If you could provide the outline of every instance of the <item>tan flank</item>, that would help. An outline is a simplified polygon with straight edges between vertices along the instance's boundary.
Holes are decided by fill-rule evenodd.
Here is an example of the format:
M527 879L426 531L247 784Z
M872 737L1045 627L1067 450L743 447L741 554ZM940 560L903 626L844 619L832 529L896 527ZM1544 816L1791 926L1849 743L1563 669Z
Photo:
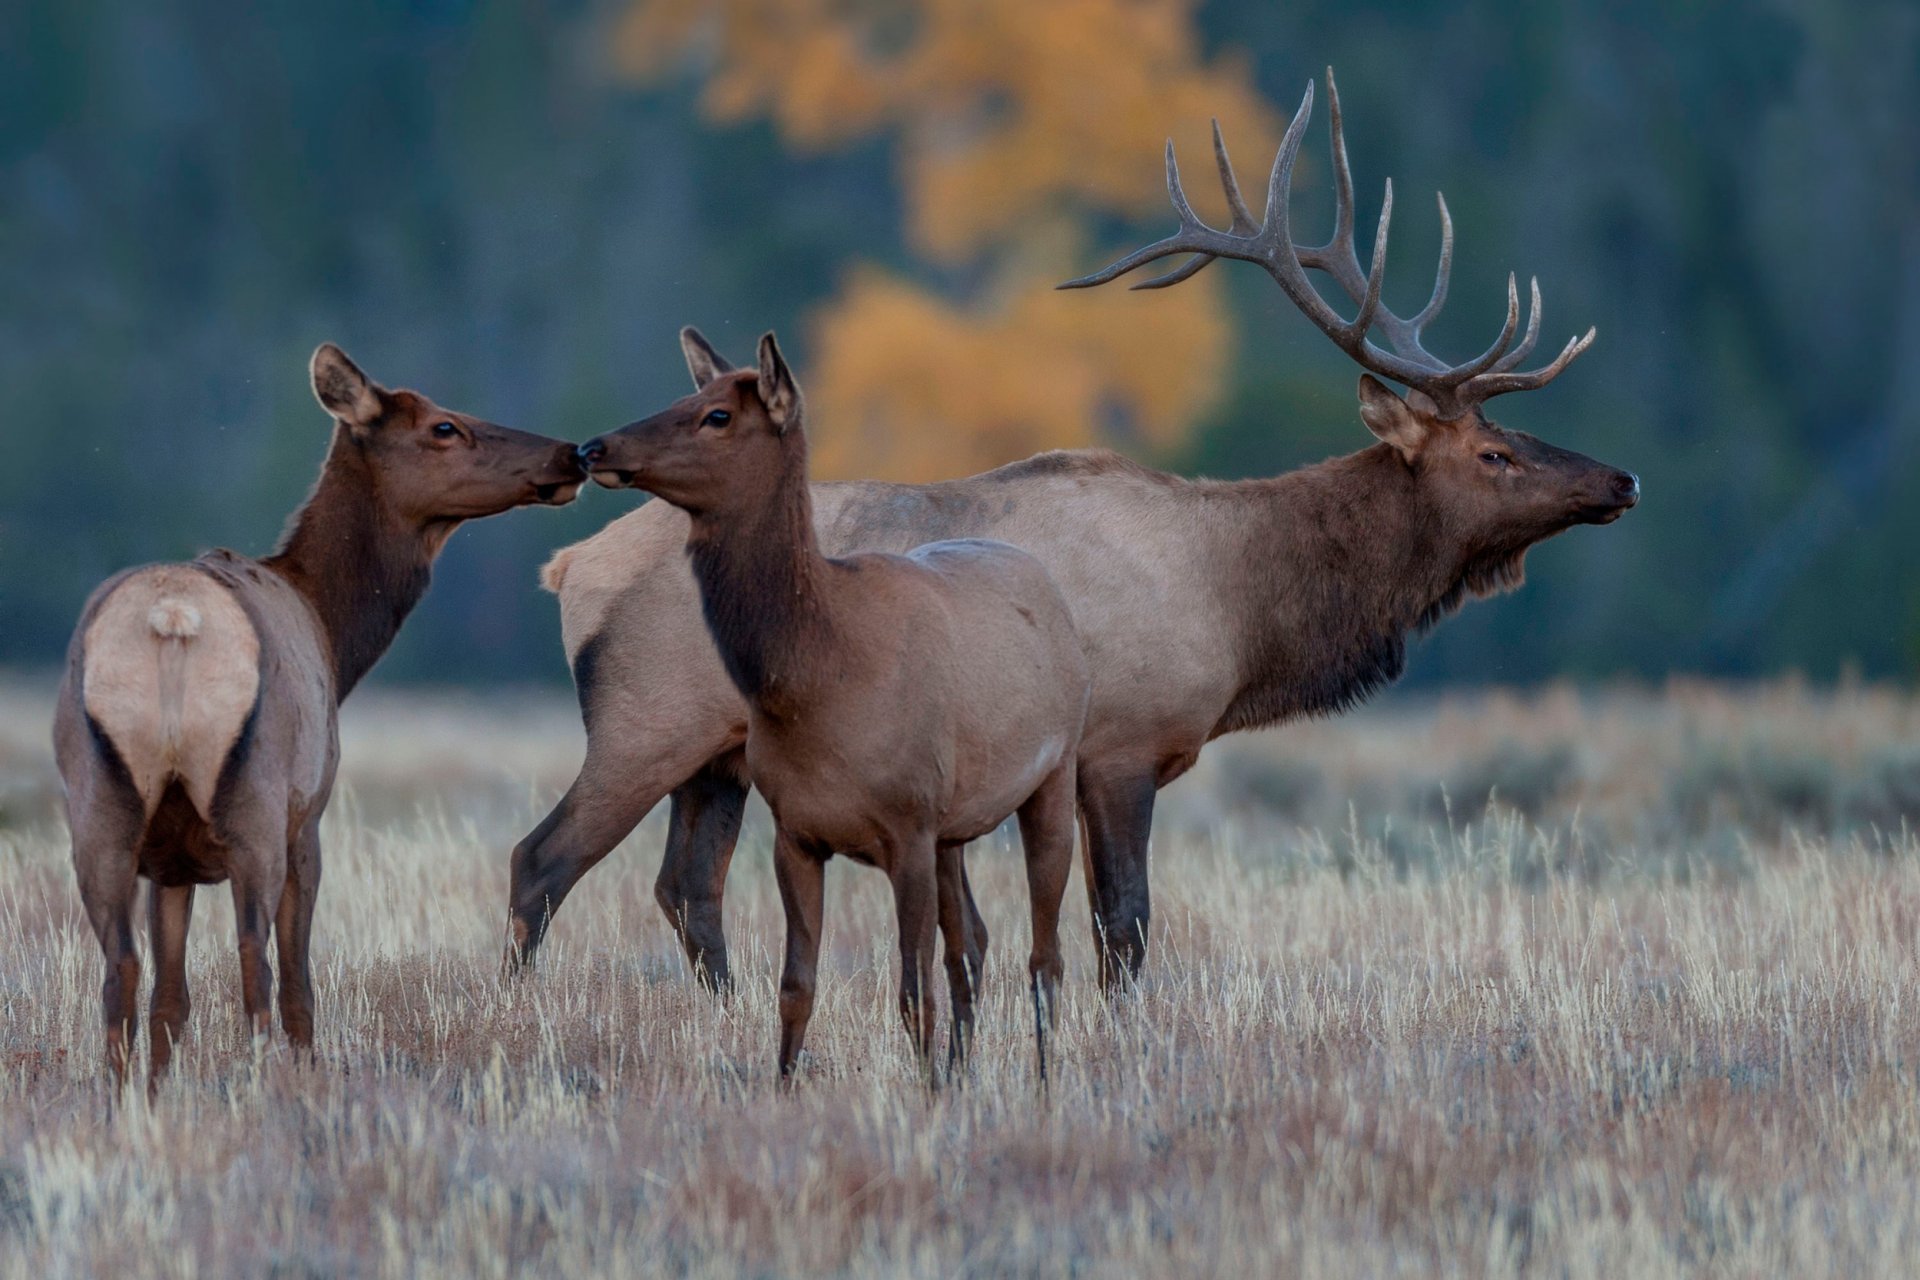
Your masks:
M786 959L780 986L781 1074L794 1067L814 1005L826 860L840 852L887 872L894 893L901 958L900 1013L924 1068L929 1062L936 1013L928 992L937 927L942 935L953 1015L950 1057L965 1055L986 936L965 880L964 846L1018 812L1034 928L1029 968L1041 1075L1046 1069L1045 1030L1062 971L1057 922L1073 852L1073 773L1089 689L1086 665L1067 605L1038 560L1006 543L973 539L932 542L902 554L824 556L815 532L800 391L771 334L761 339L757 370L735 371L690 328L681 337L699 390L652 417L581 446L596 482L648 489L687 514L685 547L714 646L749 715L744 765L776 817L775 866L787 920Z
M121 574L94 592L75 632L55 715L55 748L65 788L79 888L108 967L102 997L109 1069L122 1080L135 1027L139 964L133 945L132 903L138 878L152 882L151 938L156 972L152 1003L151 1084L163 1076L190 1012L183 960L195 886L231 882L239 937L243 1002L256 1037L269 1028L267 938L278 935L281 1021L295 1047L311 1047L314 1015L307 949L320 871L318 827L337 767L337 705L379 658L428 584L432 560L458 523L526 504L570 501L584 477L570 446L443 409L418 393L377 387L335 346L319 347L310 366L315 394L334 420L332 443L318 482L273 555L260 560L218 550L189 563L151 566Z
M1335 107L1336 236L1329 245L1304 250L1292 244L1287 216L1291 169L1307 124L1311 92L1288 131L1263 218L1255 220L1219 154L1235 222L1224 232L1200 225L1169 168L1181 232L1075 284L1097 284L1169 253L1200 255L1154 283L1179 283L1219 255L1260 262L1318 326L1362 365L1410 387L1403 398L1368 374L1360 382L1360 419L1379 441L1366 450L1270 478L1233 482L1179 479L1102 451L1048 453L970 478L931 485L823 484L812 487L815 528L824 554L906 550L931 540L976 536L1007 541L1038 557L1064 594L1085 644L1093 685L1076 781L1094 926L1106 983L1124 983L1141 965L1150 918L1148 839L1157 789L1192 767L1206 743L1224 734L1345 711L1402 673L1408 637L1444 619L1468 599L1519 586L1528 548L1576 524L1611 522L1638 500L1634 476L1489 421L1480 406L1495 395L1544 385L1586 347L1581 338L1541 370L1517 372L1540 330L1538 305L1517 345L1517 293L1499 339L1480 358L1450 366L1424 351L1420 331L1443 300L1453 244L1447 230L1438 289L1423 310L1405 321L1380 305L1377 288L1386 240L1365 272L1353 252L1352 192ZM672 794L672 821L655 895L699 972L722 985L730 978L720 904L744 799L737 757L748 717L707 637L684 552L685 516L652 503L556 558L554 582L589 737L588 757L567 795L513 851L510 911L523 960L575 884L663 797ZM1312 289L1306 269L1324 271L1355 301L1354 319L1342 320ZM1369 328L1385 334L1391 353L1366 341Z

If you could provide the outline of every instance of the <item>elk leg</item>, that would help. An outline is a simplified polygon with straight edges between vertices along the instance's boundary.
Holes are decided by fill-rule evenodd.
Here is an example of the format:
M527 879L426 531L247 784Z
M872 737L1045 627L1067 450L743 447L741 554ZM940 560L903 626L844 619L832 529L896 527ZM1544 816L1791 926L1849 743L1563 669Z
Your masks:
M942 843L936 850L937 908L949 988L952 1023L948 1059L950 1073L965 1065L971 1044L974 1015L975 976L972 959L970 909L964 878L964 844Z
M104 798L82 813L69 812L74 862L81 895L90 924L102 950L105 968L101 997L106 1063L117 1096L127 1074L132 1043L137 1034L137 996L141 969L134 942L132 916L137 875L135 857L143 814Z
M274 912L280 902L287 876L288 849L284 800L276 807L259 797L243 821L234 823L226 838L230 849L229 868L236 927L242 1003L256 1053L264 1049L271 1030L273 978L267 952ZM259 829L269 823L256 813L276 809L282 814L277 834L262 834Z
M973 894L963 858L960 862L958 875L961 895L964 901L967 930L966 953L975 990L981 989L984 979L984 965L989 939L988 931Z
M590 736L587 760L572 785L551 812L513 849L510 866L510 920L505 972L511 975L529 971L552 918L579 880L613 850L672 788L694 772L700 762L632 762L605 747L596 751L596 740Z
M1029 966L1035 1013L1036 1048L1039 1077L1043 1084L1047 1078L1047 1039L1057 1017L1058 993L1064 967L1059 942L1059 922L1066 884L1071 872L1075 824L1075 768L1070 761L1052 774L1018 811L1028 882L1032 920L1032 947Z
M1095 940L1103 987L1110 996L1126 990L1137 978L1144 959L1150 919L1150 900L1148 879L1149 841L1156 786L1151 770L1127 771L1090 778L1083 769L1079 789L1088 840L1085 856Z
M736 752L701 769L672 793L668 839L655 890L656 899L676 931L698 980L722 995L732 990L722 911L725 880L738 839L748 788L739 778L740 758Z
M929 1072L936 1013L928 992L935 951L938 895L935 841L929 836L916 836L893 843L886 862L896 899L901 964L900 1013L923 1073Z
M169 1068L175 1047L182 1042L191 1007L186 970L186 951L194 892L193 884L164 886L154 883L149 895L149 935L155 979L150 1002L150 1063L149 1094L154 1093Z
M314 1005L309 956L312 920L322 868L318 814L303 826L293 846L288 873L282 889L275 918L275 933L280 967L278 993L282 1024L291 1045L305 1056L311 1056L314 1030Z
M783 829L776 834L774 854L775 873L787 924L785 959L779 989L779 1012L781 1028L778 1063L782 1080L791 1081L813 1009L822 920L825 862L800 848Z

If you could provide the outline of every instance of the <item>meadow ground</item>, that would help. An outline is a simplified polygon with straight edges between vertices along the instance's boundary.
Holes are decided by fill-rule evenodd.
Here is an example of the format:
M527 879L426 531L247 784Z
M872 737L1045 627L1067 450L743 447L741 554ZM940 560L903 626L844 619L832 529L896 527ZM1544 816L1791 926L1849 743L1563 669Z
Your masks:
M1890 690L1708 687L1391 699L1349 719L1225 741L1166 796L1155 840L1153 953L1140 992L1112 1007L1094 991L1083 893L1070 890L1069 970L1051 1091L1036 1088L1023 980L1026 925L1018 857L1004 837L981 844L971 862L993 938L975 1067L963 1087L917 1088L893 1006L892 922L883 877L841 862L830 875L823 992L802 1087L783 1095L772 1072L779 917L763 816L749 823L727 907L743 987L724 1005L695 989L650 896L665 815L656 813L567 903L535 981L498 981L507 851L569 778L580 744L565 695L411 697L368 691L347 708L344 785L330 814L317 937L321 1063L301 1069L278 1044L256 1061L239 1027L229 902L201 891L190 958L196 1001L187 1045L158 1101L109 1112L99 1079L98 952L81 921L45 747L46 687L0 685L0 1276L154 1275L1424 1275L1901 1274L1920 1256L1920 845L1905 827L1920 811L1920 702Z

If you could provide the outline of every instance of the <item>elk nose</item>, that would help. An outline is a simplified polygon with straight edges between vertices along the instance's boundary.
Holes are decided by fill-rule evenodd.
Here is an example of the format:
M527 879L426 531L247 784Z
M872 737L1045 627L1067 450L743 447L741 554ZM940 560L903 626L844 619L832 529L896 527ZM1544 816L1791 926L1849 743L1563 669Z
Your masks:
M1614 487L1622 503L1629 506L1636 504L1640 494L1640 482L1635 474L1624 472L1618 472L1614 481Z
M581 463L590 470L606 457L607 449L602 439L596 438L578 446L575 451Z

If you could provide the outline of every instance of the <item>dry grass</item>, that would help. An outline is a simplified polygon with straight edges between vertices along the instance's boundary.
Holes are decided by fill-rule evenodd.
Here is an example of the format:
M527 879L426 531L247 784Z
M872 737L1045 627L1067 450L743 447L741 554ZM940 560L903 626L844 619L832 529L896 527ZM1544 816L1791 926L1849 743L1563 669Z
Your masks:
M1138 998L1109 1009L1090 988L1084 905L1074 902L1058 1073L1048 1096L1035 1089L1022 983L1025 929L1016 858L1002 841L973 858L994 943L976 1068L963 1089L917 1090L892 1010L891 925L881 877L836 864L811 1074L792 1097L775 1087L772 971L780 934L763 821L751 825L733 876L729 918L744 989L724 1008L693 989L650 898L662 824L657 815L567 905L537 981L505 989L495 980L508 848L568 776L579 746L564 701L526 698L460 706L370 697L348 710L347 787L331 815L317 942L323 1064L300 1070L277 1049L256 1063L240 1033L225 894L202 891L190 963L198 999L188 1045L158 1103L109 1114L97 1079L99 954L80 921L43 755L44 690L0 690L0 1276L177 1275L812 1274L1903 1274L1920 1246L1920 1005L1913 936L1920 909L1920 849L1900 824L1920 807L1920 703L1885 691L1671 689L1449 700L1221 744L1168 798L1156 846L1155 954Z

